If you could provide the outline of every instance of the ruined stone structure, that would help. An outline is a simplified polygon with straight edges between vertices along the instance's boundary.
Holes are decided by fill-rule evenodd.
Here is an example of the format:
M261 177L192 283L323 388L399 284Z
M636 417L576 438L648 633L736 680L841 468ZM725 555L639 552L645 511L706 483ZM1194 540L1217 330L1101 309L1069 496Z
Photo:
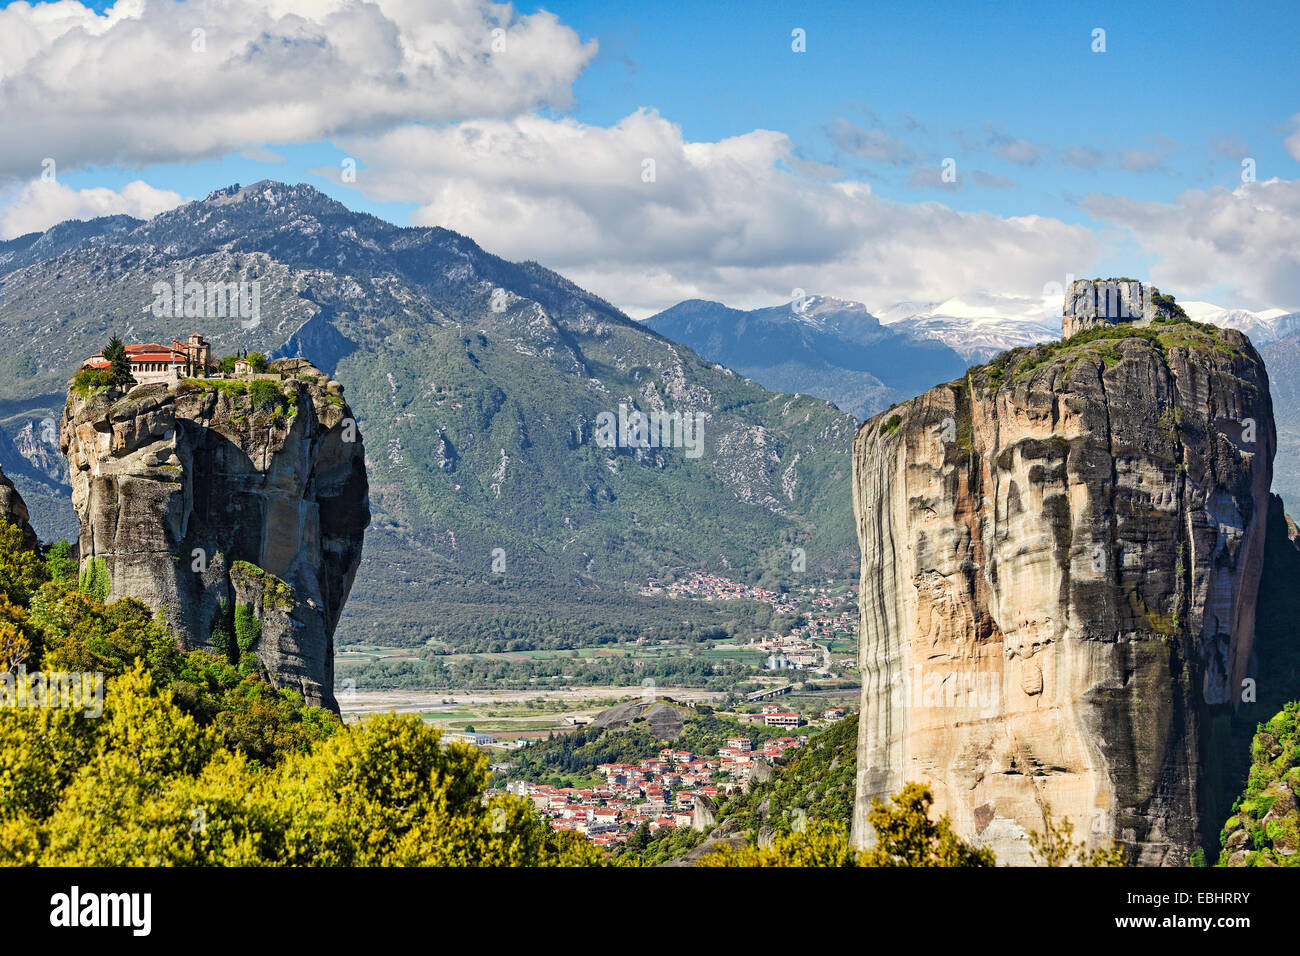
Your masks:
M1063 339L1096 326L1125 324L1142 325L1148 324L1161 313L1152 298L1159 295L1158 289L1130 279L1087 279L1073 281L1066 292L1063 312L1062 333Z

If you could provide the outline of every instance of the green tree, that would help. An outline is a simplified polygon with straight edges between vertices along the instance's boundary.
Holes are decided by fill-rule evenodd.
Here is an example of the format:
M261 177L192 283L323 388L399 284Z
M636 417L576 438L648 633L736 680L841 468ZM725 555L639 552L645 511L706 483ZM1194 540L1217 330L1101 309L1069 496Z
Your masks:
M891 798L892 808L875 799L867 820L876 832L877 844L863 854L863 866L930 866L941 867L994 866L994 854L986 848L975 848L961 840L952 829L949 819L946 815L933 822L928 815L934 798L928 788L916 783L910 783Z
M130 361L123 342L115 334L104 348L102 355L109 365L109 371L112 377L113 384L122 385L132 381Z
M45 557L50 580L58 582L71 583L77 576L76 562L72 559L72 545L67 541L62 539L49 547Z
M79 588L101 603L106 602L111 589L111 578L107 565L106 559L97 556L92 558L82 569L79 578Z
M234 617L234 629L239 659L239 666L242 671L247 671L256 667L256 659L254 649L261 636L262 625L251 605L241 604L236 606Z

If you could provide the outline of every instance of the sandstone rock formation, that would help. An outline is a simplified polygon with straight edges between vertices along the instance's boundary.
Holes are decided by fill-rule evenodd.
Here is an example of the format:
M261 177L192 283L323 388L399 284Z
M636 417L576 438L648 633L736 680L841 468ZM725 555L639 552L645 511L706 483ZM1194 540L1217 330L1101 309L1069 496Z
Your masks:
M370 518L364 448L340 386L303 359L282 359L270 366L283 377L247 383L216 379L136 386L126 392L70 393L61 425L61 447L70 464L74 506L80 518L80 561L105 561L111 580L111 598L132 596L161 611L186 647L254 654L275 684L299 689L310 702L337 709L333 693L333 634L360 560L363 534Z
M0 469L0 520L16 525L23 533L24 544L31 549L35 549L39 546L37 536L30 524L30 517L25 503L10 479Z
M854 839L864 847L874 839L865 817L872 798L897 792L907 780L926 783L961 835L992 847L1002 863L1029 863L1027 832L1042 829L1045 804L1092 841L1121 840L1143 864L1182 864L1223 822L1206 809L1206 789L1224 755L1209 745L1208 720L1234 709L1250 667L1275 438L1267 375L1258 354L1240 332L1182 323L1160 323L1083 343L1060 343L1017 350L863 424L854 448L854 500L861 548L860 659L863 684Z

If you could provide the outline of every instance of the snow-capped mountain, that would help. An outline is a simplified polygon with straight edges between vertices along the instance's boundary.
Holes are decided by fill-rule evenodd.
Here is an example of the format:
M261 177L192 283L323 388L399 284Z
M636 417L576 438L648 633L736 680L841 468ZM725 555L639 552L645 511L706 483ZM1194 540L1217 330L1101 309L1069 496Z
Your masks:
M1231 309L1205 302L1192 300L1179 302L1191 320L1237 329L1248 335L1257 348L1291 335L1300 332L1300 312L1288 312L1283 309L1272 309L1256 312L1243 309Z
M969 361L984 361L1007 349L1060 338L1062 296L1023 297L980 292L952 298L936 303L900 302L874 312L888 326L940 341Z

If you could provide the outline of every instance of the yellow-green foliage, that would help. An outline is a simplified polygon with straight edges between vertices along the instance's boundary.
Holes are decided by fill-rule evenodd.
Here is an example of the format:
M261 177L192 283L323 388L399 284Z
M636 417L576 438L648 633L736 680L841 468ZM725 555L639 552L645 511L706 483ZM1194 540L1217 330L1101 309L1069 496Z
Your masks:
M701 859L701 866L790 866L951 867L992 866L996 862L990 850L970 846L954 833L947 815L936 821L930 820L929 811L933 801L930 790L918 784L910 783L891 799L892 807L876 800L867 817L876 834L877 842L872 849L859 852L851 848L846 828L826 821L809 821L804 830L777 836L770 847L765 849L754 846L738 849L722 847Z
M181 653L172 634L138 601L122 600L107 606L64 580L41 583L26 606L0 599L0 665L52 671L96 671L108 677L103 710L44 707L0 707L0 865L558 865L603 863L606 857L578 834L553 832L526 801L511 797L487 798L487 757L463 744L443 748L440 733L414 717L383 717L348 729L330 712L306 706L300 694L275 688L255 674L243 675L225 659L200 651ZM0 559L0 569L15 565L20 548Z
M1050 804L1044 804L1043 811L1045 824L1043 832L1031 832L1028 836L1031 852L1040 865L1051 867L1071 866L1092 867L1122 867L1127 865L1126 853L1120 844L1112 840L1107 846L1089 849L1085 841L1073 842L1073 823L1068 818L1057 824L1054 820Z
M1218 858L1218 865L1279 866L1300 866L1300 762L1300 702L1292 702L1265 724L1259 725L1251 747L1252 764L1245 791L1237 800L1220 836L1223 849Z
M247 561L237 560L232 563L232 575L242 576L243 580L250 583L256 581L262 585L262 600L264 605L284 609L292 609L295 603L294 590L289 584L277 576Z
M19 526L0 520L0 594L19 604L25 604L37 588L49 578L49 571L46 564L39 555L26 549L23 539L23 533Z
M706 867L777 867L796 866L851 867L863 865L862 854L852 848L845 828L829 821L818 820L809 822L804 830L778 834L768 848L753 846L738 848L723 846L701 858L698 865Z
M7 809L0 832L18 837L0 848L2 862L87 866L172 865L548 865L600 863L603 855L576 834L555 834L521 798L485 799L487 757L466 745L441 746L440 733L413 717L385 716L337 733L310 750L294 754L270 769L224 747L217 732L176 706L172 690L158 687L141 664L110 683L107 714L89 733L65 714L28 716L24 721L0 721L0 794L22 788L22 804ZM60 775L47 768L52 764L76 769ZM52 723L56 732L35 737ZM44 749L44 762L31 756Z

